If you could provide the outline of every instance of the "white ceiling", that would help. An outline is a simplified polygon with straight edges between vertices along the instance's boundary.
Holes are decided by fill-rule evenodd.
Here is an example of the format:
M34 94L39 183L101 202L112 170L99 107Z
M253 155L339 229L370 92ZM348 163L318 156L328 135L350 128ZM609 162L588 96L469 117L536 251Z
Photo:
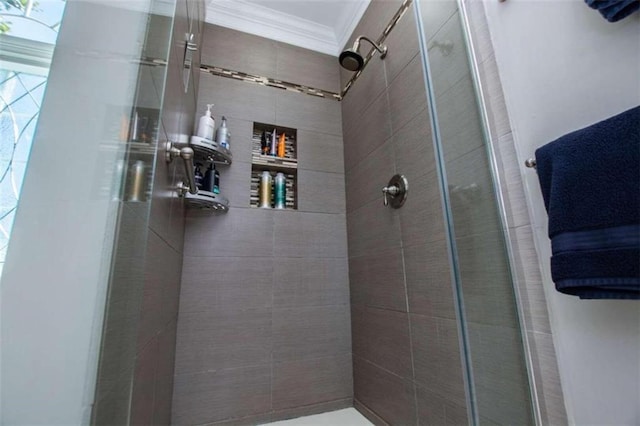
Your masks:
M369 4L370 0L208 0L206 22L253 34L335 56L339 54Z

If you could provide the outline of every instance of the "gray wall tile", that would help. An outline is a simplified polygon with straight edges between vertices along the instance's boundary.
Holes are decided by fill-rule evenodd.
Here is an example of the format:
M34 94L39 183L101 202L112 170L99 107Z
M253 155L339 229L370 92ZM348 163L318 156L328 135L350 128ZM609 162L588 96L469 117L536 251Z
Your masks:
M397 78L390 83L387 92L388 93L391 122L391 126L394 132L398 130L420 112L424 109L427 100L424 80L424 76L421 57L417 54L412 61L399 73Z
M178 324L176 358L176 375L211 371L224 368L269 364L271 349L271 308L243 309L233 306L225 308L219 307L214 310L186 313L181 312ZM220 397L225 397L223 392Z
M273 308L273 361L299 360L338 355L349 353L350 349L351 337L349 325L350 321L349 305L339 305L335 306L326 306L291 308Z
M209 213L190 212L187 221L185 256L202 257L221 256L260 257L272 252L273 244L273 212L260 209L245 209L237 208L225 215L213 216Z
M468 74L455 83L451 88L440 95L437 99L437 107L439 129L441 133L441 140L445 141L444 159L449 162L473 150L483 146L484 139L480 120L476 105L476 97L471 78Z
M344 215L336 214L309 213L285 211L275 211L274 216L274 237L273 252L279 256L286 257L303 257L307 258L318 257L346 257L347 250L345 237L346 233Z
M398 311L407 311L407 302L404 281L404 268L402 255L400 250L392 249L349 258L349 279L351 299L352 303L390 309Z
M466 406L466 400L461 361L457 326L456 321L410 314L415 374L415 379L418 384L430 390L439 394L444 398L462 406Z
M451 161L446 164L447 181L454 224L457 237L463 237L475 234L491 232L501 228L493 189L493 185L488 162L484 148L480 148Z
M229 418L242 417L269 411L271 402L270 389L271 376L270 372L271 366L262 366L230 369L226 369L194 374L181 374L176 376L173 405L172 424L181 425L195 425L223 420Z
M400 222L402 234L403 246L425 245L431 242L445 239L445 222L438 180L437 172L431 172L417 177L406 176L409 182L409 194L404 206L400 210Z
M469 338L472 350L471 356L474 374L474 384L476 391L476 399L480 413L485 417L499 424L509 423L518 424L530 424L534 423L529 400L529 387L526 368L522 361L523 357L522 341L519 330L510 327L490 326L468 322Z
M517 279L517 285L521 298L524 318L525 320L524 325L528 331L551 334L551 329L541 273L533 238L533 232L531 226L524 226L512 230L509 235L511 244L514 251L514 260L513 265Z
M451 1L439 1L419 0L420 7L420 11L422 15L423 25L425 32L424 36L427 40L431 40L434 36L458 9L457 2Z
M352 397L352 369L351 354L332 357L298 361L290 361L273 364L273 408L276 410L293 407L297 407Z
M196 116L200 117L206 110L206 104L215 103L212 112L218 125L218 120L222 115L243 120L267 123L275 123L276 94L280 90L259 85L217 76L207 73L202 73L200 83Z
M158 361L155 380L154 401L153 425L170 425L171 417L173 390L173 383L175 359L176 338L177 326L175 319L167 325L166 329L158 334Z
M398 131L394 132L393 139L393 143L395 155L396 172L404 175L411 179L429 172L434 171L436 166L429 113L426 107L420 112Z
M417 396L419 425L441 425L454 426L465 425L469 423L468 415L466 406L457 404L454 402L443 397L437 393L418 385L416 388Z
M345 171L347 172L367 155L383 144L391 135L391 129L389 107L387 96L382 94L367 108L363 114L356 119L350 120L346 119L347 112L349 107L345 105L343 100L343 114L345 115L344 138L344 151Z
M305 212L332 213L345 213L345 179L343 174L321 172L309 170L298 170L298 210Z
M373 409L377 415L390 424L405 425L416 425L416 413L413 383L388 372L358 357L354 357L354 392L356 400Z
M387 185L389 178L395 174L393 146L390 140L384 144L355 164L346 174L346 183L347 189L350 193L347 205L347 211L351 212L373 200L380 200L382 197L381 189Z
M564 404L564 399L556 357L552 334L528 332L528 339L532 346L532 352L535 361L533 366L536 382L541 388L538 394L542 398L541 405L543 422L550 424L568 424L567 414Z
M201 60L203 64L225 68L266 77L276 77L277 42L272 40L227 28L205 23Z
M275 123L282 126L319 132L338 136L342 135L342 128L340 103L332 99L315 97L277 89L270 89L276 92L275 98L276 102L275 109L276 114L275 119Z
M348 266L346 258L293 258L275 257L273 263L273 307L295 307L344 304L349 301L349 277Z
M242 162L234 161L231 166L217 165L216 168L220 174L220 182L219 180L220 193L228 199L231 208L237 207L246 208L250 206L251 170L251 166L250 162ZM203 166L203 174L206 172Z
M338 136L322 133L299 129L297 133L298 164L299 170L313 170L325 172L340 173L344 173L344 155L342 138Z
M409 323L408 315L404 312L393 311L354 304L352 308L353 354L397 375L410 380L413 378Z
M438 97L449 89L469 72L469 68L467 64L466 44L462 30L459 12L457 10L444 24L442 28L438 30L435 36L429 40L427 45L430 71L433 81L438 83L433 86L436 98Z
M465 237L457 238L456 243L460 269L461 284L465 302L465 311L469 322L498 325L508 325L513 328L519 326L514 303L515 298L512 281L508 267L506 254L504 250L504 238L501 232L494 232Z
M132 424L151 424L153 420L154 384L158 353L157 340L155 337L141 350L136 362L135 374L133 380L133 385L130 416Z
M246 257L184 257L184 272L182 278L182 288L180 296L180 309L181 313L205 311L215 307L235 306L241 308L253 308L268 307L272 306L273 280L273 259L269 257L253 257L248 261Z
M498 149L495 151L497 160L501 166L501 172L498 176L501 184L501 193L503 197L505 205L507 225L510 229L531 224L526 203L524 185L521 176L522 165L518 160L516 155L512 133L508 133L498 140Z
M384 60L388 82L392 82L402 69L419 53L418 32L414 8L410 7L387 38L385 42L388 49L387 55Z
M349 257L356 257L381 250L399 248L401 243L400 236L400 229L399 216L398 212L393 210L388 207L383 206L382 200L375 200L360 208L347 214L347 221L349 245Z
M447 244L445 240L441 240L422 245L403 248L406 280L410 312L429 316L456 319L450 264Z
M383 62L377 54L370 61L344 97L341 103L345 120L350 123L361 117L374 101L383 93L386 86L386 76ZM369 45L365 41L361 45L361 52L366 54ZM349 72L349 79L354 73Z
M323 54L284 43L277 43L277 70L275 78L283 81L292 82L310 87L336 92L340 92L339 70L337 58L335 56Z

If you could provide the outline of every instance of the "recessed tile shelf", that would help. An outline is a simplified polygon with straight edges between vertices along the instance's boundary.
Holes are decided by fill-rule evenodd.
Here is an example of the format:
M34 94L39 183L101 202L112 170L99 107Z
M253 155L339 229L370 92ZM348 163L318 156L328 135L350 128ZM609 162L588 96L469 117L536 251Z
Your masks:
M252 148L252 161L250 199L250 206L256 208L259 206L259 195L261 176L263 171L269 171L274 179L277 172L282 172L285 176L286 181L285 210L297 210L297 174L298 167L297 154L297 130L295 129L270 124L260 123L254 123L253 127ZM267 140L271 142L271 134L275 128L277 135L285 134L285 157L279 157L268 155L261 154L261 136L264 131L267 136ZM274 206L274 191L272 187L271 196L271 205Z

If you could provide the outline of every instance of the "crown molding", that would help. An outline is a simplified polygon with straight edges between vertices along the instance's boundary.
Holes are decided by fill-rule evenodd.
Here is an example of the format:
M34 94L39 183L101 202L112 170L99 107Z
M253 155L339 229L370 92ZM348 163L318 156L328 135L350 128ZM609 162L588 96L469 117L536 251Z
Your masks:
M335 34L338 46L335 55L337 56L342 51L361 19L369 5L370 0L362 0L356 1L347 2L349 9L341 15L335 28Z
M348 1L347 12L338 17L335 27L327 26L289 14L281 12L253 3L249 3L243 0L211 0L207 4L206 22L297 46L330 55L337 56L348 39L368 6L370 0Z

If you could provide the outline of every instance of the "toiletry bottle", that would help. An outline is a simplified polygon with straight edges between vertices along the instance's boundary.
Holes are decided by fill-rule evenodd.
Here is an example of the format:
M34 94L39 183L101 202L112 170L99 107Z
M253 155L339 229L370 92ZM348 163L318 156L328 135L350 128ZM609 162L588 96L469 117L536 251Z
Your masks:
M263 171L261 176L260 187L259 208L271 208L271 195L272 177L268 171Z
M279 138L277 150L277 156L281 158L285 158L285 135L286 134L282 133Z
M194 172L195 182L197 189L203 189L204 178L200 169L201 165L200 163L197 163L194 168Z
M268 154L270 150L270 146L267 140L266 133L267 132L263 130L261 137L261 154L265 155L269 155Z
M210 163L209 167L206 171L204 175L203 184L203 190L206 191L214 193L214 182L213 163Z
M230 133L227 125L226 119L223 115L221 124L217 131L216 136L216 142L222 147L229 149L230 139Z
M285 209L286 205L286 178L282 172L277 172L274 185L275 189L275 209Z
M196 136L209 140L213 140L214 134L215 122L211 114L211 109L215 104L207 104L207 110L204 115L200 118L198 126Z
M276 156L277 154L277 133L275 128L272 133L271 143L270 150L270 155L272 156Z
M218 170L216 169L215 164L212 163L213 171L213 193L218 194L220 193L220 175Z
M128 201L138 202L145 201L145 180L146 174L145 169L145 165L144 161L138 159L131 167L130 171L128 197L127 196Z

